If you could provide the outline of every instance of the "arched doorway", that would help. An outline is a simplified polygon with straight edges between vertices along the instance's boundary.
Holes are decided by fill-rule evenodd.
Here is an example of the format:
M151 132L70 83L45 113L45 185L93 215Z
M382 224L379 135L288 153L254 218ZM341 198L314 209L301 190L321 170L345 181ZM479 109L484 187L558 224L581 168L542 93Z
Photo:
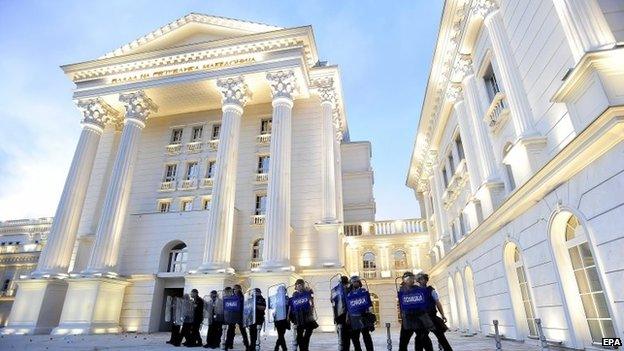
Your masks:
M533 337L537 337L537 328L535 322L535 309L525 267L520 250L515 243L510 242L506 244L504 251L504 263L506 271L512 304L516 325L516 339L522 339L528 336Z

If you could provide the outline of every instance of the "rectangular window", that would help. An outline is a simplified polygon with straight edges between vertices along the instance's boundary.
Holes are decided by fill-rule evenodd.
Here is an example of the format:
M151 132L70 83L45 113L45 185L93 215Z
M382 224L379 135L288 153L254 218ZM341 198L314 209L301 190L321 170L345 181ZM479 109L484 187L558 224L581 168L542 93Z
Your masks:
M182 140L183 130L182 128L177 128L172 130L170 144L177 144L181 143Z
M202 209L205 210L209 210L210 204L210 198L205 198L203 199L202 200Z
M448 155L449 164L450 170L450 174L451 176L455 174L455 165L453 155L451 151Z
M258 158L258 162L257 173L260 174L268 174L269 170L270 158L269 156L261 156Z
M495 74L494 73L492 65L490 63L483 77L488 95L489 101L493 101L495 95L500 91Z
M181 201L181 206L180 206L182 211L191 211L192 209L192 200L188 199Z
M170 208L170 202L168 201L159 201L158 206L158 211L162 213L169 212Z
M170 182L175 181L177 169L177 164L169 164L165 166L167 167L166 168L164 177L163 182Z
M455 140L455 144L460 163L461 161L461 160L465 159L465 155L463 147L463 144L460 135L458 134Z
M212 140L218 140L220 136L220 130L221 124L214 124L212 127L211 141Z
M460 212L459 217L460 235L462 236L466 235L468 231L467 224L464 217L463 213L461 213Z
M193 127L192 133L191 142L194 142L201 141L203 132L203 126L195 126L197 127Z
M269 134L271 133L272 125L272 119L265 119L261 120L261 129L260 134Z
M195 179L197 176L198 163L196 162L188 162L187 165L185 177L185 180Z
M255 215L265 215L266 213L266 200L267 198L265 194L261 195L256 195L255 211Z
M206 178L213 178L215 169L216 161L212 160L213 161L208 161L208 163L206 173Z
M446 167L443 167L441 171L443 176L444 186L446 188L448 187L449 181L447 172Z

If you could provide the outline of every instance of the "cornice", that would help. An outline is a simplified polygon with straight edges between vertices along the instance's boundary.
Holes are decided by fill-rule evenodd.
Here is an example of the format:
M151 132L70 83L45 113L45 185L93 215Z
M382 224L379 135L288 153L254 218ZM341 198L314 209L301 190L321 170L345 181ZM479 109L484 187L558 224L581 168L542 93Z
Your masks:
M131 72L137 70L142 70L198 62L232 56L278 50L296 47L302 47L306 63L310 68L317 62L318 56L311 26L306 26L248 35L208 42L191 44L147 52L100 59L61 66L64 72L75 82L94 79L110 75Z

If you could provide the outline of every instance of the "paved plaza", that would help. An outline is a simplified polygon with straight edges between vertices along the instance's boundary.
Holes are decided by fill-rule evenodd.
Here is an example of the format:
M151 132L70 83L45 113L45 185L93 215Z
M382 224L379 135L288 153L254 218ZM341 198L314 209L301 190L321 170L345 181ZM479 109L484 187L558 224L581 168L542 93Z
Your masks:
M39 335L33 336L1 336L0 341L0 350L26 350L30 351L43 350L171 350L175 348L165 343L169 336L168 332L151 334L92 335L60 336ZM494 339L481 336L465 337L453 332L447 334L454 350L496 350ZM322 351L337 350L335 333L324 333L318 332L312 336L310 351ZM536 345L509 341L503 341L502 350L524 351L529 350L540 350ZM376 350L387 350L387 342L385 330L377 330L373 335ZM272 350L275 343L275 336L267 336L263 341L262 350ZM398 350L398 330L393 330L393 350ZM235 350L243 350L239 336L236 338ZM434 349L438 348L434 339ZM413 350L413 346L409 346L409 350ZM290 336L287 340L290 344Z

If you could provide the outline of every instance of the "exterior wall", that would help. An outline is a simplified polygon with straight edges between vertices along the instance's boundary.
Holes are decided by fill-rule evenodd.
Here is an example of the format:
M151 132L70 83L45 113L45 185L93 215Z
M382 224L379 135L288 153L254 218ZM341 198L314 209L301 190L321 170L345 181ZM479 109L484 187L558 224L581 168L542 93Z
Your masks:
M344 222L373 221L375 217L375 205L373 193L373 182L374 184L373 171L370 163L371 153L371 144L368 142L342 142L341 147L344 212Z

